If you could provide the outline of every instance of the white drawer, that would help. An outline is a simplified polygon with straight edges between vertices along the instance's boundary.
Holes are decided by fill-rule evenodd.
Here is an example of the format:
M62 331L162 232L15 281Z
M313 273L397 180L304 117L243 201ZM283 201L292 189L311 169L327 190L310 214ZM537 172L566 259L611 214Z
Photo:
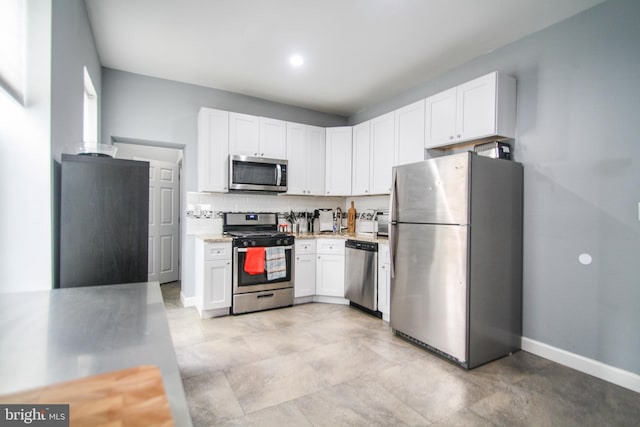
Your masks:
M231 259L231 243L206 243L204 250L205 250L204 259L206 261L227 259Z
M318 239L316 243L317 245L316 250L318 254L345 254L345 239Z
M378 252L379 264L388 264L390 263L390 259L389 246L388 244L379 244L378 247Z
M316 253L316 241L313 239L305 239L303 240L296 240L295 245L295 251L297 255L311 253Z

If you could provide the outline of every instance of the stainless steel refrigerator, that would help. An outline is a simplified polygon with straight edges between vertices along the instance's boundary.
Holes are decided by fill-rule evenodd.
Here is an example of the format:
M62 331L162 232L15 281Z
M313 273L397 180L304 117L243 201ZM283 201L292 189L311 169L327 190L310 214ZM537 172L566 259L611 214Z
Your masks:
M390 203L391 299L390 324L395 333L450 359L465 368L470 369L520 349L522 321L522 206L523 172L522 165L513 161L483 157L469 151L393 168L393 185Z

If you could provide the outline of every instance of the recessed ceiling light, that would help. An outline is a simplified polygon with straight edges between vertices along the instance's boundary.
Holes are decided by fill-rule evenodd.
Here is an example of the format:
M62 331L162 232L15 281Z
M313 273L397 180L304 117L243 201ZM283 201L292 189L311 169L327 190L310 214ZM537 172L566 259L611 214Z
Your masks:
M299 67L303 65L304 64L304 60L302 56L298 55L292 55L290 59L290 63L292 66Z

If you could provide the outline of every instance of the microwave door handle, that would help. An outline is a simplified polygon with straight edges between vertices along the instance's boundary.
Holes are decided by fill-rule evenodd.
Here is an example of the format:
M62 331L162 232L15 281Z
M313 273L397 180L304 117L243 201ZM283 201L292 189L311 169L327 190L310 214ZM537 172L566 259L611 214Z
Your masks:
M276 186L280 186L281 184L282 175L281 166L280 164L276 164Z

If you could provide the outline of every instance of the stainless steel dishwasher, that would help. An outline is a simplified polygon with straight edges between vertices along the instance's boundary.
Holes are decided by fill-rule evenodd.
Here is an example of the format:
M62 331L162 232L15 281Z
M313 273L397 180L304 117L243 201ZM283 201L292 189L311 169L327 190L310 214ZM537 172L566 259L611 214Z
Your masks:
M345 298L349 300L353 304L365 309L375 315L379 314L377 303L377 262L378 244L376 243L353 240L347 240L345 246Z

